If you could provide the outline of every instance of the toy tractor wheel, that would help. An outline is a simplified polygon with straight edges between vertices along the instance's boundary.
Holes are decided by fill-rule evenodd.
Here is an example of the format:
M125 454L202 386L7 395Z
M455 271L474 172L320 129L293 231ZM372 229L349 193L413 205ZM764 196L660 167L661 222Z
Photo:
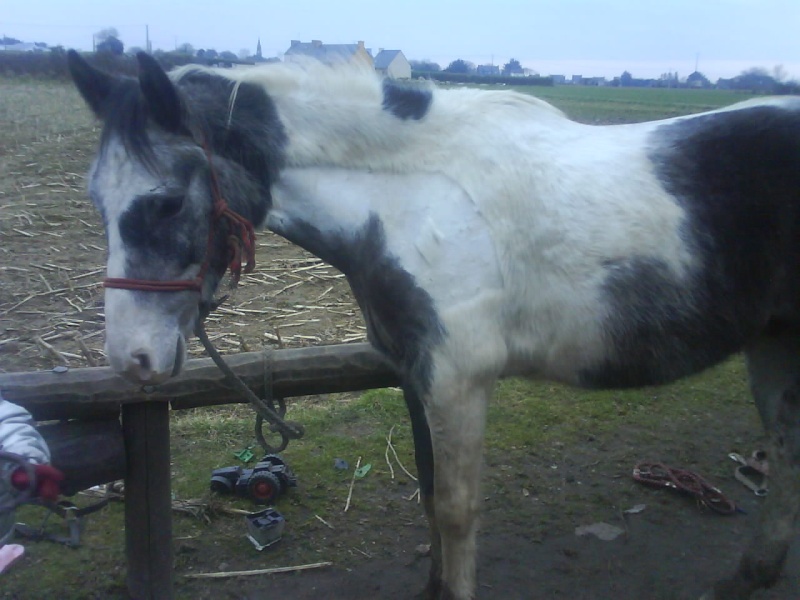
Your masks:
M224 477L220 476L215 476L211 478L210 487L211 491L221 494L229 494L233 492L233 483L228 479Z
M267 462L274 466L286 466L286 463L282 457L276 454L266 454L260 462Z
M283 487L277 476L267 471L263 471L252 475L248 484L248 493L250 498L257 504L265 505L274 503L283 491Z

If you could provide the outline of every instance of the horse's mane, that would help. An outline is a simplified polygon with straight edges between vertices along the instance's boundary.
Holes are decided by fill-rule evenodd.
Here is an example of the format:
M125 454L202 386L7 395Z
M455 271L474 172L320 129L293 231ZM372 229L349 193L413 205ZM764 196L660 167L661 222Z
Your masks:
M274 97L299 94L308 97L323 95L329 98L337 97L374 99L380 102L381 97L381 80L370 66L360 63L335 63L329 65L313 59L273 63L246 68L228 69L189 65L173 70L170 74L177 83L192 74L205 73L226 78L234 83L234 94L240 85L246 83L256 85Z
M234 105L236 92L241 84L247 83L259 86L272 97L291 96L299 100L310 100L318 97L332 102L338 99L360 103L371 106L380 106L383 99L383 78L365 63L342 62L331 64L325 64L314 59L296 59L290 62L271 63L250 68L234 69L224 69L192 65L181 67L169 73L178 82L190 74L201 72L214 74L235 82L230 104ZM469 104L480 114L482 109L497 108L509 110L534 111L565 117L561 111L549 103L534 96L510 90L482 90L474 88L444 88L429 80L413 82L414 84L431 91L436 99Z
M310 59L238 69L226 69L189 65L171 71L169 75L178 88L182 89L189 129L192 133L201 132L216 154L237 161L259 180L267 185L283 165L280 149L287 138L276 111L291 109L297 115L306 110L322 114L338 106L348 112L353 108L361 117L357 125L369 133L380 123L393 123L390 135L411 130L400 125L403 120L369 120L368 115L384 115L384 80L369 65L348 63L329 65ZM464 87L442 87L429 81L397 84L411 86L429 93L431 110L437 113L436 119L426 131L436 140L445 131L453 132L464 123L491 120L493 115L522 120L564 119L563 113L548 103L533 96L509 90L486 90ZM149 110L140 92L137 80L125 78L118 86L106 112L101 152L111 137L119 137L129 153L153 169L157 163L146 127Z

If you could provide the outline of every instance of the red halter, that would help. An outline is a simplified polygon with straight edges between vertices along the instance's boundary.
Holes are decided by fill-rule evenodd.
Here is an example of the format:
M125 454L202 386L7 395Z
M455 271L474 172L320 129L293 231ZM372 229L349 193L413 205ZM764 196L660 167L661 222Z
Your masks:
M124 278L104 278L103 287L129 290L166 292L189 291L201 292L203 284L210 262L210 258L217 222L224 218L228 220L233 231L228 237L229 260L228 265L232 275L234 285L238 284L242 270L242 255L246 258L244 273L251 273L255 266L255 234L253 225L243 217L229 208L221 193L216 173L211 160L211 154L207 144L203 145L209 164L213 202L206 253L204 260L196 277L192 279L167 281Z

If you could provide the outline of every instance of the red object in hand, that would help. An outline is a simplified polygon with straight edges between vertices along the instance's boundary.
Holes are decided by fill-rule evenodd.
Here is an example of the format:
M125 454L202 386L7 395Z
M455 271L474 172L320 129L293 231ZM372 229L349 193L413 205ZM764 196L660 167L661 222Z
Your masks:
M34 495L46 500L53 501L57 500L60 493L60 487L59 483L64 479L64 475L57 469L49 465L34 465L34 472L37 484L37 488ZM17 489L22 491L29 487L30 483L28 474L24 469L20 467L12 473L10 480L12 485Z

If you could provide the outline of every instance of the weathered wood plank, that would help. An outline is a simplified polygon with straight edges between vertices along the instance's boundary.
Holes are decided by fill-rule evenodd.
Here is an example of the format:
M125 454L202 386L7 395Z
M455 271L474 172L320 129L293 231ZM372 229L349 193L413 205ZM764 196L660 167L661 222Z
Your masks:
M151 390L131 383L117 376L107 367L72 369L64 373L44 372L0 373L0 392L6 399L26 407L38 420L76 418L105 414L118 414L120 405L151 400L173 400L173 408L187 408L241 402L242 398L224 384L223 375L210 359L189 360L182 374ZM336 345L276 350L267 353L255 352L225 356L228 365L258 394L263 394L265 380L271 379L273 397L286 397L361 390L399 385L399 378L391 366L368 344L340 344ZM265 378L265 370L271 366L272 375Z
M125 404L122 409L122 421L127 457L127 469L125 481L125 518L126 552L128 567L127 579L129 595L136 600L168 600L172 599L173 564L170 467L169 403L165 402L144 402Z

